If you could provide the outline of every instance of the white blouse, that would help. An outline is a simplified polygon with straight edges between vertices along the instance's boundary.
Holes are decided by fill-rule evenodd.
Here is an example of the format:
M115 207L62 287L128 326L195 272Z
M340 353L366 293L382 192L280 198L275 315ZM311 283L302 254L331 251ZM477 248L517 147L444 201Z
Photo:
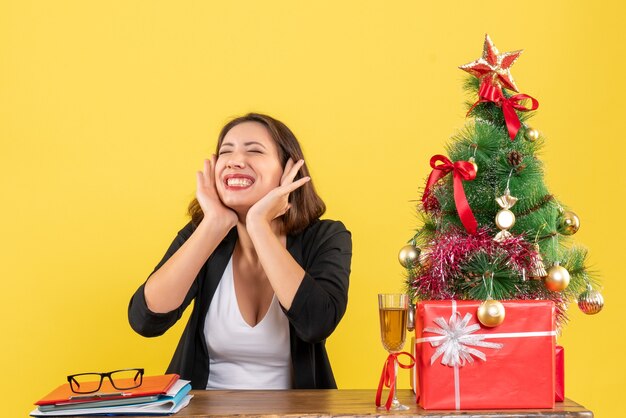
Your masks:
M225 270L211 302L204 324L204 333L207 344L210 362L210 372L206 389L290 389L292 385L292 372L289 323L275 295L274 295L268 312L256 326L252 327L242 317L236 297L231 256L230 260Z

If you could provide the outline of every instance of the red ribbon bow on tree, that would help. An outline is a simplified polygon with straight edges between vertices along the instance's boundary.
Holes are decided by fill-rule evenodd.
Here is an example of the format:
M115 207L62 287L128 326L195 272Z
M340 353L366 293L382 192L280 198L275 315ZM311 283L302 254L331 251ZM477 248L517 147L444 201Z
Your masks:
M493 102L502 109L508 132L511 140L514 140L521 126L521 123L515 110L524 111L529 111L536 110L539 104L537 100L530 96L525 94L519 94L506 98L504 95L500 86L495 84L489 79L485 79L481 84L479 90L479 99L470 109L467 114L469 115L476 105L486 102ZM532 102L532 107L528 108L521 104L522 100L530 99Z
M471 234L475 234L477 229L477 222L467 200L462 183L463 180L473 180L476 176L476 171L472 163L465 161L459 161L452 163L445 155L435 155L430 159L430 164L433 169L429 176L422 199L422 203L426 201L432 191L432 188L437 181L452 171L453 173L454 198L457 211L461 221L467 231ZM438 162L443 164L437 165Z
M389 394L384 407L389 410L391 406L396 388L396 370L395 366L396 362L401 368L408 369L412 368L415 363L415 359L409 352L401 352L397 353L390 353L385 362L383 368L376 395L376 404L379 408L381 405L381 401L383 385L390 388ZM409 364L403 364L397 359L401 355L405 355L409 357L411 361Z

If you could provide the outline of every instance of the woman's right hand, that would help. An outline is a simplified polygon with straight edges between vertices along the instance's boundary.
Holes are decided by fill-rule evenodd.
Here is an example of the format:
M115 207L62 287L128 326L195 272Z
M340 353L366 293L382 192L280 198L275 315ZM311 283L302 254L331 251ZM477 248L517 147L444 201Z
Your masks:
M215 166L216 158L214 154L210 160L204 160L204 171L197 171L197 183L196 198L204 214L203 219L190 236L181 243L177 241L179 248L148 279L144 288L144 294L147 306L150 311L157 313L168 313L181 307L199 272L204 264L227 234L238 221L237 214L232 210L223 204L217 192L215 178Z
M212 155L211 159L204 159L204 171L197 171L197 183L196 198L204 214L204 219L210 218L222 222L226 222L228 227L232 227L236 225L238 221L236 212L224 205L219 196L216 189L215 172L216 156Z

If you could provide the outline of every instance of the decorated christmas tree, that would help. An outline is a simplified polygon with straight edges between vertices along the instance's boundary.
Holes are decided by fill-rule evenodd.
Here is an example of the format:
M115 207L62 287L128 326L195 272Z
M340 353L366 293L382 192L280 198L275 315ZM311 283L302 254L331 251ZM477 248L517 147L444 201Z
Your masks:
M522 51L499 53L487 34L482 57L459 68L471 74L465 87L475 97L468 105L468 121L465 127L451 139L447 147L448 156L436 155L429 160L432 168L417 209L423 222L408 245L402 248L399 255L401 264L406 267L408 292L414 301L447 299L484 301L478 311L478 319L486 326L496 326L504 320L505 312L500 300L520 300L539 299L555 301L558 326L565 324L567 304L575 300L585 314L594 314L601 310L604 302L593 274L587 269L587 250L570 242L580 225L579 218L549 190L545 183L543 165L537 155L544 144L544 136L526 123L538 106L538 100L519 92L510 70Z

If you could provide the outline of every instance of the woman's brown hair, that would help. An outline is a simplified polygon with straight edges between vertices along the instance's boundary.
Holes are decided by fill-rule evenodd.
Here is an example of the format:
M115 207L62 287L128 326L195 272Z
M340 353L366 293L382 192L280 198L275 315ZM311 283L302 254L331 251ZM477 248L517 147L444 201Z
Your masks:
M267 115L256 113L250 113L233 119L223 127L219 135L216 150L217 155L227 132L237 125L246 122L257 122L266 127L277 146L279 159L284 168L289 158L296 162L304 157L299 143L292 131L283 123ZM289 194L290 209L282 216L282 231L287 234L294 234L300 232L312 222L322 216L326 209L325 204L316 192L311 180ZM197 226L203 218L203 212L196 198L188 206L188 212L192 219L192 223ZM304 177L309 175L306 163L299 171L294 180Z

